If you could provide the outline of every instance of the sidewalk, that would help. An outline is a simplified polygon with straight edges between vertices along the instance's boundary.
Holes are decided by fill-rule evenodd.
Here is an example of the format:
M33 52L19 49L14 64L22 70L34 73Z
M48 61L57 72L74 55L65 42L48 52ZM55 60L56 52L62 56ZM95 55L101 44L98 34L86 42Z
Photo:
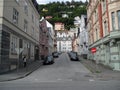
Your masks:
M0 82L9 81L19 79L29 75L30 74L41 66L42 66L42 61L36 61L34 62L25 68L22 68L8 73L0 75Z
M105 66L101 64L96 64L94 61L90 60L84 59L81 57L79 57L81 61L80 62L85 66L94 74L96 78L98 78L102 80L110 80L108 79L112 80L110 79L115 80L120 80L120 71L115 71L106 66Z

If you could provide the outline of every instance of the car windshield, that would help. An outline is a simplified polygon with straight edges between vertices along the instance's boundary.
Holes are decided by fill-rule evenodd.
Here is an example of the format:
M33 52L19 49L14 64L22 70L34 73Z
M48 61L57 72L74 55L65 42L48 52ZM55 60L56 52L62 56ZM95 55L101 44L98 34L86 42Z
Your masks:
M52 57L50 56L48 56L47 60L50 61L51 61Z

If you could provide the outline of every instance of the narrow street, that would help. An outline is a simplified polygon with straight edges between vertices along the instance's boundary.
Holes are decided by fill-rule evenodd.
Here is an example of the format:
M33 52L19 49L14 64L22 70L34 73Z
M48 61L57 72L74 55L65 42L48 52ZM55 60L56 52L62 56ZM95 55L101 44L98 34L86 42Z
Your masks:
M12 81L1 82L0 85L0 90L81 90L79 89L84 90L120 90L120 81L114 81L116 80L108 81L101 81L91 76L92 74L89 70L78 61L77 62L73 61L70 61L68 56L67 53L63 53L63 54L59 56L60 57L55 59L55 63L53 65L49 65L43 66L38 69L28 76L24 78Z
M90 73L90 71L83 66L78 60L78 62L72 61L70 61L68 56L67 53L63 53L63 54L58 57L60 58L55 58L55 63L53 65L49 65L43 66L37 70L27 77L23 79L22 79L18 81L33 82L52 82L67 81L71 81L77 79L77 80L80 79L80 80L82 79L85 80L85 78L83 79L84 75L86 75Z

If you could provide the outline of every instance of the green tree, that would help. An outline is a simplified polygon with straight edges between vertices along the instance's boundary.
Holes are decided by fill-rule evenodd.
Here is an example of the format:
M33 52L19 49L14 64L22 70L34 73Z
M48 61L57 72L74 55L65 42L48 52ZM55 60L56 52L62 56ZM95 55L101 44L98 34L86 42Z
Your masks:
M87 2L83 3L82 1L77 2L73 1L72 2L66 1L68 2L60 2L62 3L58 2L49 3L45 5L39 5L40 16L43 17L41 16L47 17L45 16L50 16L54 17L48 20L48 21L54 25L55 22L63 22L65 24L65 28L69 30L70 27L74 27L74 22L73 24L74 18L74 17L79 16L81 16L81 14L86 14L86 7L87 3L86 5ZM69 16L69 18L62 18L62 14L68 14ZM43 9L47 10L48 11L43 11ZM72 5L73 7L70 6Z

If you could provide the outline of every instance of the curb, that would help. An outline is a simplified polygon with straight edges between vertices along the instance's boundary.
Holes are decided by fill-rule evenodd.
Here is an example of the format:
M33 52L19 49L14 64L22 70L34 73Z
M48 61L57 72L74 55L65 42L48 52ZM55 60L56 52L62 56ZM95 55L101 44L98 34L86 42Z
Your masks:
M42 62L40 65L31 71L27 72L26 73L22 75L11 79L1 80L0 81L1 82L11 81L21 79L28 76L29 75L38 69L42 66Z
M101 73L102 71L101 70L97 70L93 68L89 65L88 66L85 62L84 64L84 60L88 60L87 59L81 58L79 56L79 59L84 66L92 73ZM98 67L99 67L99 66L98 65Z

